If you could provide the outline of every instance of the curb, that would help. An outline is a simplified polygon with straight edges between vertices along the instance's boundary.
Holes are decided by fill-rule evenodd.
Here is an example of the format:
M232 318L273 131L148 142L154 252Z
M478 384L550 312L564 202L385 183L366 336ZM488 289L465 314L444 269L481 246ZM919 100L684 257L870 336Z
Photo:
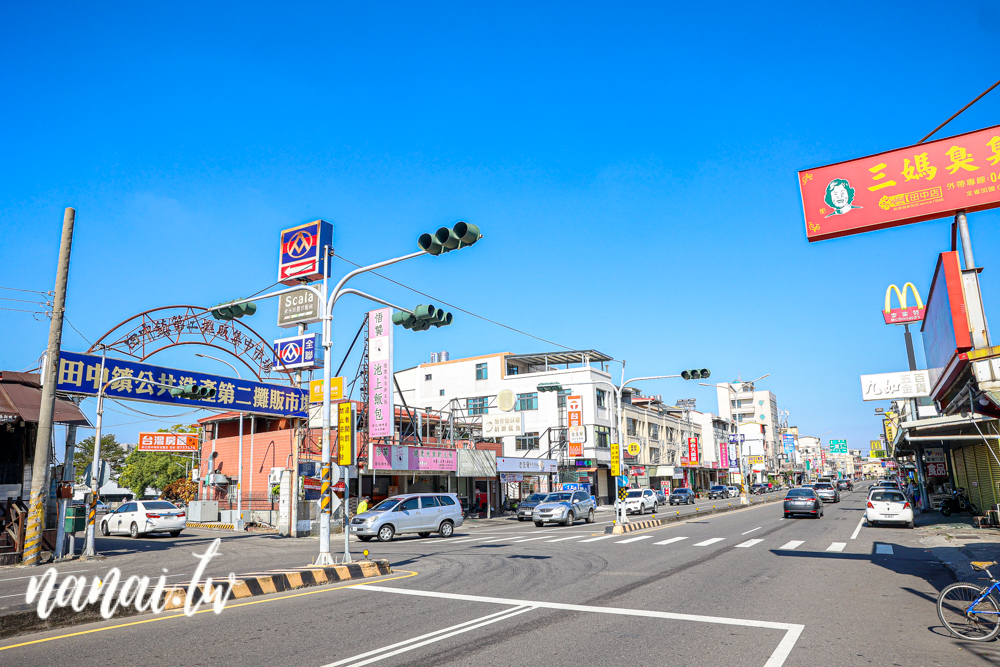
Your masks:
M657 519L637 522L630 522L625 524L609 526L605 526L605 534L622 534L639 530L656 527L661 525L661 521Z
M211 523L188 522L186 528L210 529L219 530L227 530L231 531L235 530L235 524Z
M311 566L238 575L229 599L241 599L343 581L376 577L393 573L388 560L380 559L333 566ZM31 633L105 620L100 613L101 601L76 612L70 607L56 607L48 618L44 620L38 617L36 608L14 612L0 617L0 639ZM187 584L172 584L163 591L163 597L167 602L162 611L183 609L187 595ZM149 611L139 612L130 606L118 608L111 618L120 618L141 615L149 615ZM204 596L204 584L194 589L191 603L197 603Z

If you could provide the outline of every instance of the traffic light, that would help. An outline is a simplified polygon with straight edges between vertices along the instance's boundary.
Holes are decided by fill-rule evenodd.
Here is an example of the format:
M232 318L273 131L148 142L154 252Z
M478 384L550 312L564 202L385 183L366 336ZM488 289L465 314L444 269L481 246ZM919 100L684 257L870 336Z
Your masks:
M418 239L418 246L423 250L434 256L456 249L472 245L482 238L482 234L476 225L460 221L451 228L441 227L434 234L424 233Z
M711 374L709 369L693 369L682 371L681 376L684 380L700 379L705 379L709 378Z
M216 320L231 320L245 316L251 316L255 314L257 308L255 303L248 302L219 307L210 310L211 314Z
M542 392L562 391L563 389L562 385L558 383L552 382L545 383L541 383L537 385L537 391Z
M205 400L214 398L216 394L216 389L203 386L198 386L194 384L187 384L179 387L170 388L170 392L172 396L182 398L194 400Z
M392 318L393 324L415 331L425 331L431 326L440 327L452 324L454 315L432 305L419 305L410 313L399 311L394 312Z

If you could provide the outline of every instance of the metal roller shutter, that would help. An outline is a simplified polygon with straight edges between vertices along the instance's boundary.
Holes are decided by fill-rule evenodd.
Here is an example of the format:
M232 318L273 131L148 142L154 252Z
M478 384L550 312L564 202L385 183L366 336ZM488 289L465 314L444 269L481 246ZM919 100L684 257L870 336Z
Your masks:
M976 504L980 510L984 511L990 508L996 503L990 463L991 456L986 444L982 443L976 445L974 449L975 453L977 473L978 489L981 500Z
M952 450L952 455L955 480L959 488L970 489L964 458L964 453L967 448L957 448Z

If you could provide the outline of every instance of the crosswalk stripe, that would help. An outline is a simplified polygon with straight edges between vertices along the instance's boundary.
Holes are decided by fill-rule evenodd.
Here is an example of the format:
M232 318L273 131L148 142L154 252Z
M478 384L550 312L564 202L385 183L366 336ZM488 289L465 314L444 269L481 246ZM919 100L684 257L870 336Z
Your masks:
M735 546L738 548L746 548L751 547L755 545L764 541L763 539L751 539Z
M876 554L884 554L891 555L894 553L891 545L883 544L876 544Z
M617 537L617 535L605 535L593 538L582 540L581 543L592 542Z
M576 535L568 537L563 537L546 541L549 543L575 539L579 539L583 535Z
M779 546L779 550L793 550L795 549L804 543L804 541L799 541L793 540L780 547Z
M542 539L546 539L550 536L548 535L543 535L545 536L535 537L531 537L526 539L522 539L516 540L512 543L521 543L536 540Z
M846 543L838 542L834 542L825 550L831 552L841 552L846 548Z
M724 538L711 538L699 543L692 545L698 547L708 546L713 544L724 540Z
M655 543L652 544L656 545L665 545L681 541L687 539L687 537L676 537Z
M617 541L616 544L625 544L642 540L652 538L652 535L644 535L642 536L635 537L625 540Z

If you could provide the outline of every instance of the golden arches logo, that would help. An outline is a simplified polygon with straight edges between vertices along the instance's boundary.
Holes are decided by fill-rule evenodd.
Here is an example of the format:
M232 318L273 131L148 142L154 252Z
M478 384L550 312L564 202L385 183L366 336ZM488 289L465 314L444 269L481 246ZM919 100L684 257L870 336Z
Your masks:
M895 284L891 284L886 291L884 312L890 312L891 295L894 291L901 308L907 309L907 301L906 294L911 289L916 302L916 308L923 308L924 306L921 298L917 289L911 282L905 283L901 292Z
M910 282L906 282L901 290L894 284L889 285L886 291L883 313L886 324L904 324L923 320L925 312L925 306L916 287ZM916 302L915 306L909 308L906 294L911 291ZM899 308L891 308L891 297L893 292L895 293L899 304Z

